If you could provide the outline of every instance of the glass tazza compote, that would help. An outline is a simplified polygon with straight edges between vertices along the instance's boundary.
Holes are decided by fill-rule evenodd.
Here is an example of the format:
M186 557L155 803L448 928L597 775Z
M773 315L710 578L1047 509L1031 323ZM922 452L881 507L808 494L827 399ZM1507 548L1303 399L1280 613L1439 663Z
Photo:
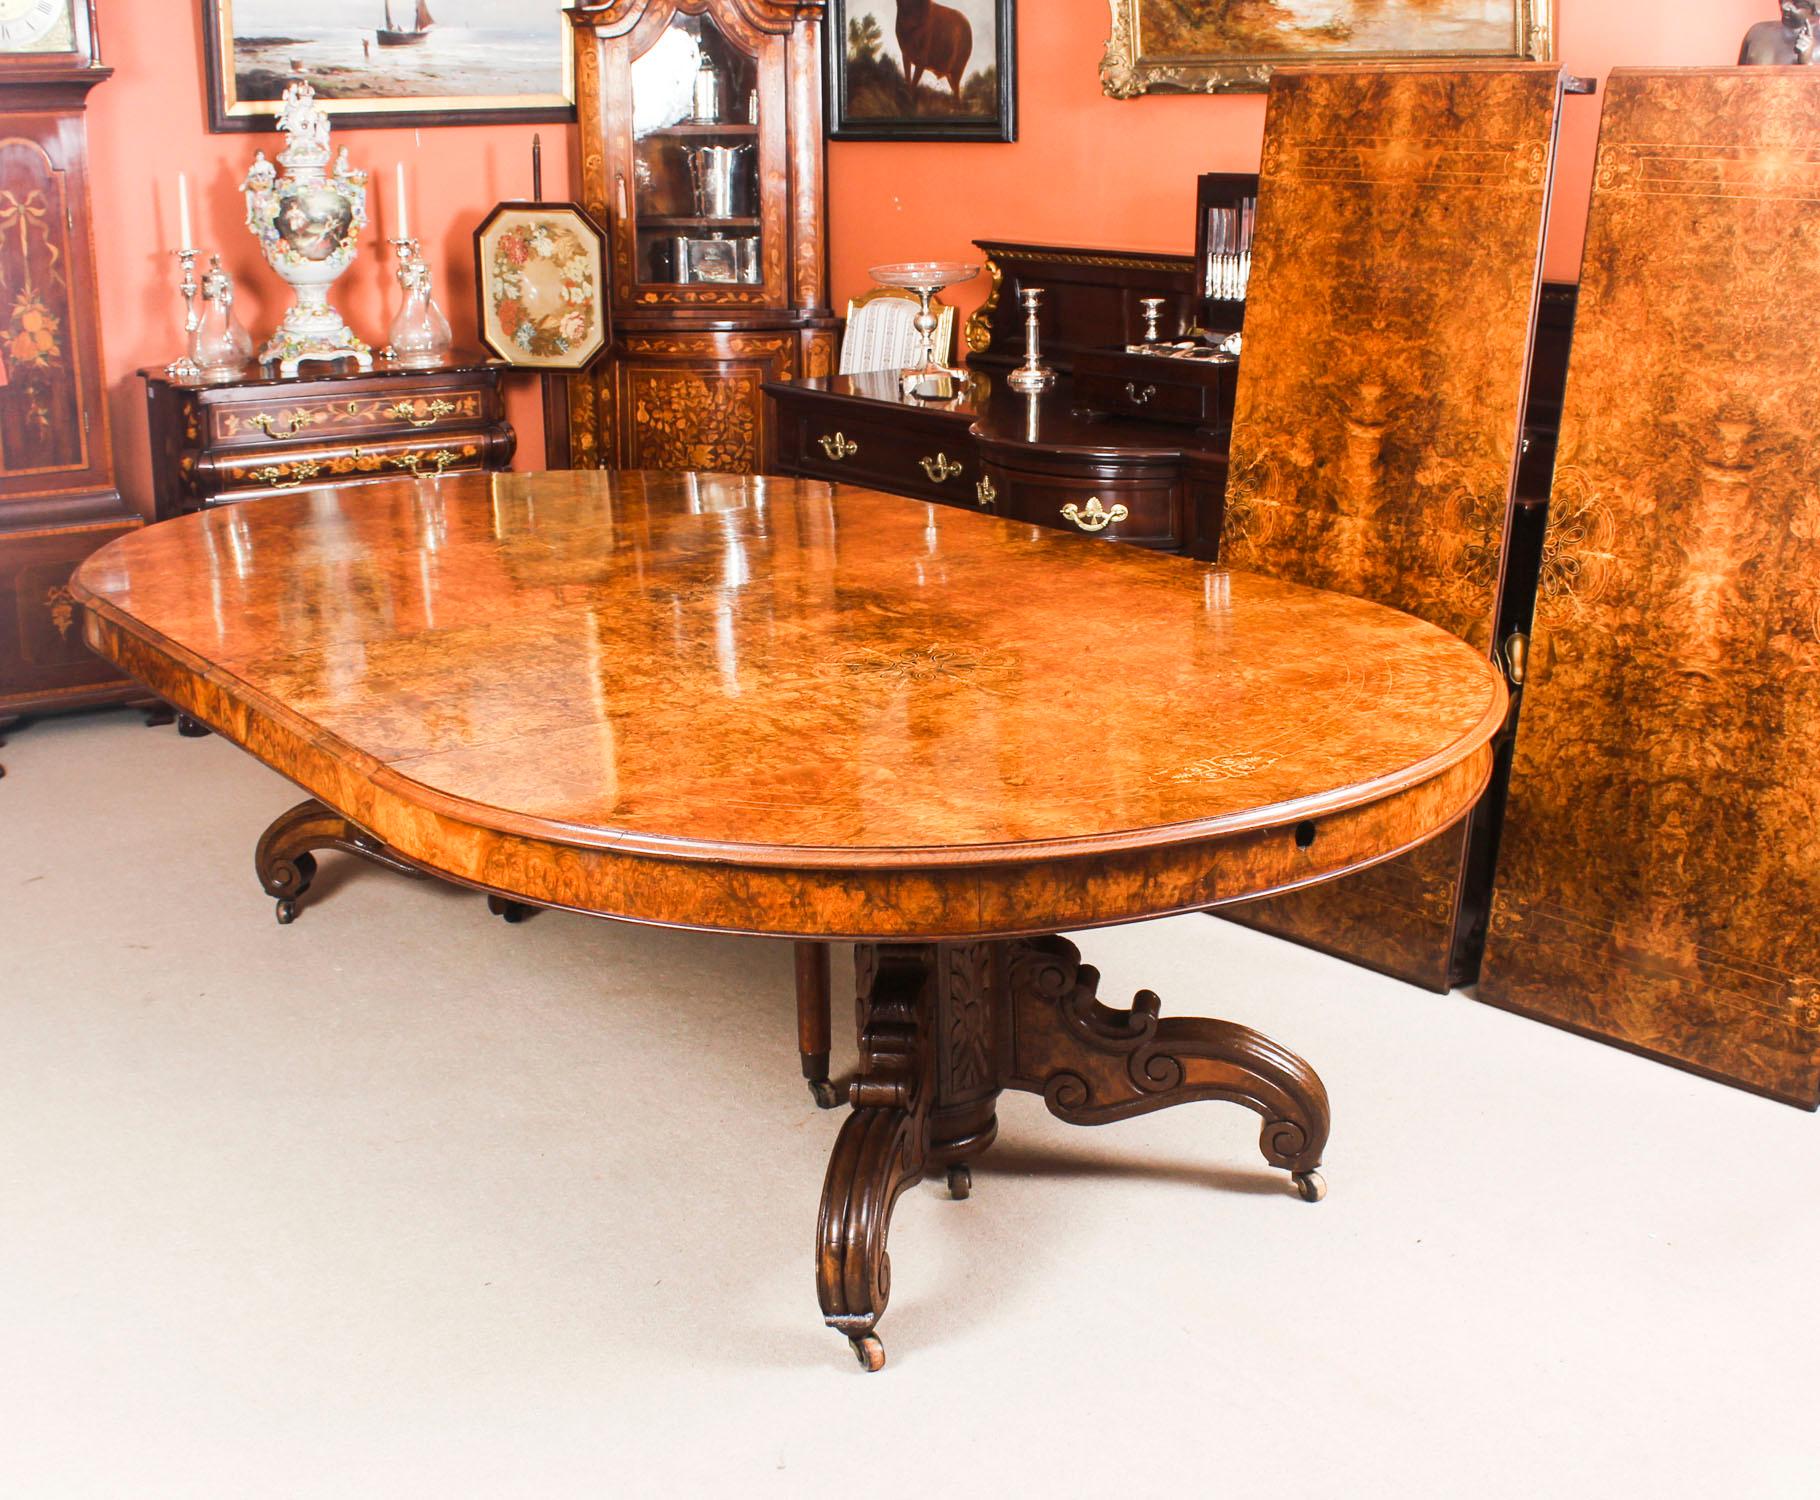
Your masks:
M940 363L935 356L935 336L940 320L931 307L934 298L947 287L972 280L981 272L980 264L954 261L912 261L873 266L868 273L877 284L913 291L920 298L920 308L913 324L922 339L921 365L901 372L901 387L906 393L926 399L948 399L954 394L951 381L967 382L968 371Z

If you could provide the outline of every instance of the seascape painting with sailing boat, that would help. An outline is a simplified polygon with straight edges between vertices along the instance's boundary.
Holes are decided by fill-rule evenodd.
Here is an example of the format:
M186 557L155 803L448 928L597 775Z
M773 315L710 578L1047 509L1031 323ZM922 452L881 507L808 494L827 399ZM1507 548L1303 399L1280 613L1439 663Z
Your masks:
M330 111L348 123L348 112L515 107L566 107L570 101L569 29L561 14L566 0L267 0L209 0L215 11L218 72L222 78L224 114L267 114L291 82L307 78Z

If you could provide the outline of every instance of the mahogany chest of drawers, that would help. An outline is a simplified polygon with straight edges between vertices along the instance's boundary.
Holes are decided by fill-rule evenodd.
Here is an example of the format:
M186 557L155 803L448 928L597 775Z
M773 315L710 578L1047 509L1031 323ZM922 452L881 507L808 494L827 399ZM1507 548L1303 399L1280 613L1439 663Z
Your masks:
M772 383L765 388L773 403L776 452L771 463L777 472L854 484L944 503L992 507L990 485L983 487L978 445L972 431L979 409L963 401L949 406L919 406L902 400L894 375L871 375L810 382Z
M1223 435L1206 435L1188 427L1114 419L1088 420L1077 415L1070 381L1034 398L1008 390L993 376L976 377L959 401L927 406L902 396L895 373L874 374L766 384L775 412L772 472L860 485L930 501L986 510L1004 517L1211 559L1216 557L1227 469Z
M411 475L506 468L516 447L515 433L505 419L500 383L503 367L477 354L457 354L436 367L406 369L385 364L364 372L349 364L308 366L298 377L282 378L268 367L253 367L240 379L216 383L173 379L160 368L140 371L147 384L156 518L162 519L222 503L268 496L299 488L356 484Z

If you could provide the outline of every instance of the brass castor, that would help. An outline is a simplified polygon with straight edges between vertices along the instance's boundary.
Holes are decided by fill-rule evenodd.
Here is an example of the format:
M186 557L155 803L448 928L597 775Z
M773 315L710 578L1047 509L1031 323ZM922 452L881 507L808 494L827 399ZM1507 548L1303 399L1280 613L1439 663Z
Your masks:
M533 908L529 905L496 895L489 895L487 899L490 913L500 917L508 924L517 924L526 920L532 913Z
M1293 1181L1299 1196L1305 1201L1312 1203L1321 1201L1325 1196L1327 1191L1325 1181L1319 1172L1311 1170L1305 1173L1294 1174Z
M295 921L298 913L297 905L294 898L279 898L276 903L276 920L281 925L288 925Z
M831 1080L824 1078L808 1080L808 1087L814 1101L818 1107L825 1110L837 1107L839 1100L839 1093Z
M870 1333L849 1339L850 1346L859 1364L869 1373L876 1373L884 1367L886 1360L884 1346L876 1333Z
M955 1164L949 1167L947 1174L947 1187L952 1198L956 1200L965 1200L970 1196L972 1181L970 1169L966 1164Z
M176 717L178 731L181 737L196 738L209 737L212 732L208 727L186 714L179 712Z

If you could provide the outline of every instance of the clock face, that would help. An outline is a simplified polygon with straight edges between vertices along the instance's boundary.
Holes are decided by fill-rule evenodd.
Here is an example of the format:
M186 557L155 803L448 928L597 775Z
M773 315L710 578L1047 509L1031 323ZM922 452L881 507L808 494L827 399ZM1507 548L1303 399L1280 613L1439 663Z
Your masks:
M0 0L0 53L40 53L72 50L75 42L71 11L75 0Z

